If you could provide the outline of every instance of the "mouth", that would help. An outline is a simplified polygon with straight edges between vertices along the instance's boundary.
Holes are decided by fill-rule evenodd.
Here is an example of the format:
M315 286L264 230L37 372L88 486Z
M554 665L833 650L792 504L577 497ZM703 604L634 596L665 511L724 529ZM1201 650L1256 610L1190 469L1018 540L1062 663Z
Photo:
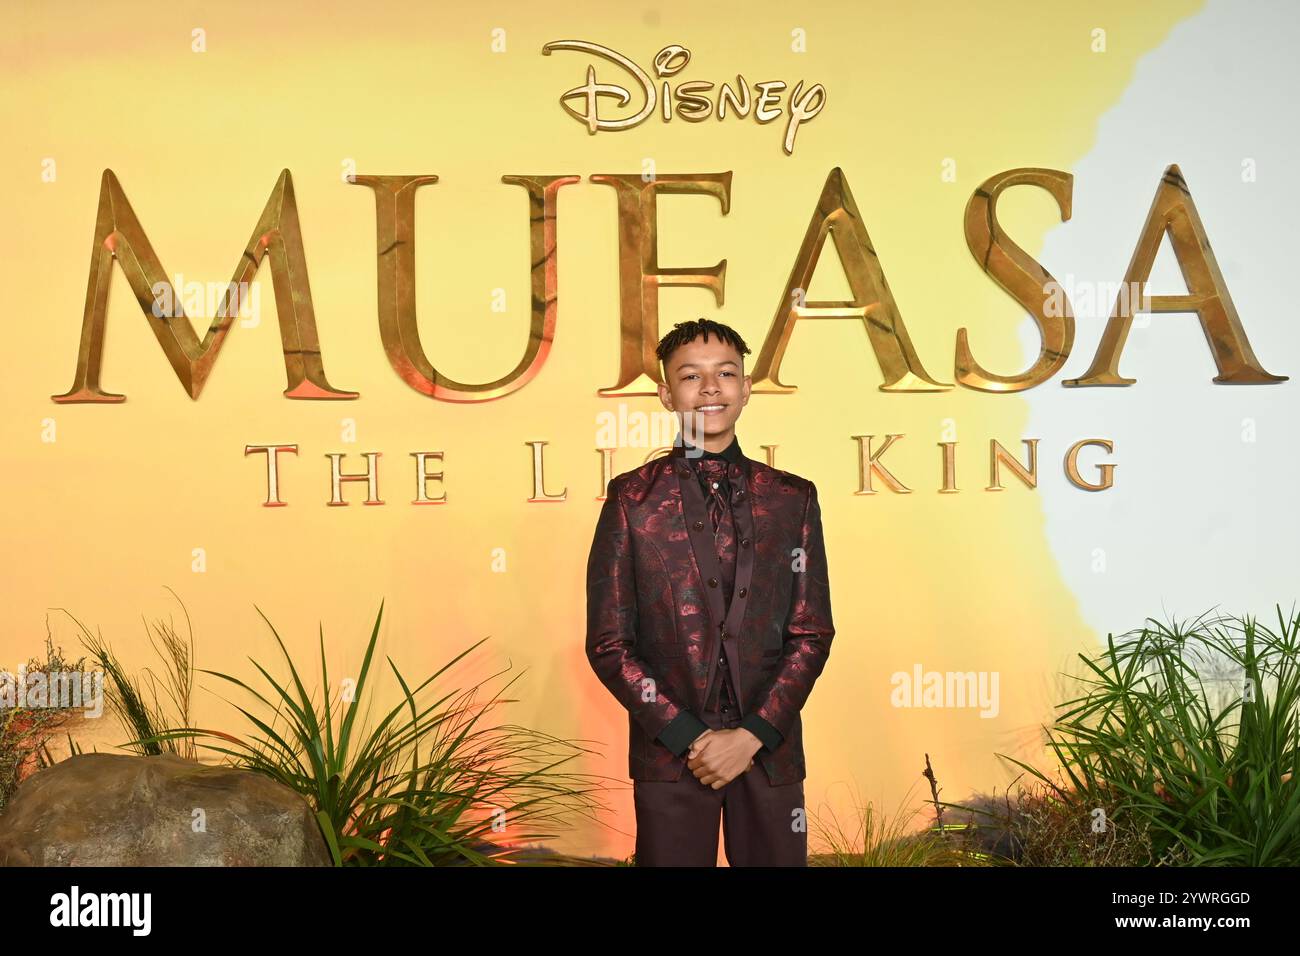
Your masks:
M725 404L713 404L709 405L698 406L696 411L706 415L715 415L720 414L725 411L728 406Z

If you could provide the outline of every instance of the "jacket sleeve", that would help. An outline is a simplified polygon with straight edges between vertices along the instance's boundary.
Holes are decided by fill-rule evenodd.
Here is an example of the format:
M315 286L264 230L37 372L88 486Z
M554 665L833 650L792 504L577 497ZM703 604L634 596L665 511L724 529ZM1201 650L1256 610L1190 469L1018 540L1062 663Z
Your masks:
M743 719L740 725L751 732L761 743L768 753L773 753L778 749L783 739L782 735L767 721L754 712L750 712Z
M629 520L620 493L618 478L611 479L595 531L587 568L587 616L586 655L596 675L651 739L659 739L679 756L708 726L670 696L667 688L636 649L637 593Z
M826 662L835 631L831 611L827 558L825 551L819 503L815 485L810 481L802 520L799 547L802 552L802 570L799 555L790 555L793 580L790 604L784 630L784 651L780 667L774 678L763 703L754 712L785 738L790 735L795 718L799 714Z

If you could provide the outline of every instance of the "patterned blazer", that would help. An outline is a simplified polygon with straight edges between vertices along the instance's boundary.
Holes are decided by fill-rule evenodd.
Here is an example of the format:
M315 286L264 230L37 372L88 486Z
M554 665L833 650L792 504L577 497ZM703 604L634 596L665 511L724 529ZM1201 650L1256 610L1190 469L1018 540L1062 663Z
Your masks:
M682 776L689 744L708 726L699 718L723 640L743 721L765 744L755 755L773 786L806 778L800 712L827 660L833 635L827 563L816 487L811 481L744 456L728 468L735 491L732 504L738 550L733 598L727 608L719 586L720 570L704 496L679 440L670 453L610 480L596 528L587 566L587 656L594 672L629 714L629 775L633 780L676 781Z

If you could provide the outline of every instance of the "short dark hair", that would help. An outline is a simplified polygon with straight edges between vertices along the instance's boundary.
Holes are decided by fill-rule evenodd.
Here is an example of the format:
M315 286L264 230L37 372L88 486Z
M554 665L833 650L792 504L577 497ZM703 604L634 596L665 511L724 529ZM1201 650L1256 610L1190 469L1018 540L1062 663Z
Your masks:
M712 336L733 346L742 357L752 352L741 336L728 325L704 318L677 323L659 342L656 348L656 354L666 373L668 360L678 348L693 341L702 336L705 342Z

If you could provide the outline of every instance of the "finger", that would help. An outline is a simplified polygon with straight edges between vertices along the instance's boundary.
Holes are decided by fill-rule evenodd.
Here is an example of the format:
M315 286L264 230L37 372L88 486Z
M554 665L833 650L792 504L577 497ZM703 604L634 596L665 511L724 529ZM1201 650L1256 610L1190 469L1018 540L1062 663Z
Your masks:
M729 775L719 770L714 770L702 781L717 789L724 787L734 779L734 774Z

